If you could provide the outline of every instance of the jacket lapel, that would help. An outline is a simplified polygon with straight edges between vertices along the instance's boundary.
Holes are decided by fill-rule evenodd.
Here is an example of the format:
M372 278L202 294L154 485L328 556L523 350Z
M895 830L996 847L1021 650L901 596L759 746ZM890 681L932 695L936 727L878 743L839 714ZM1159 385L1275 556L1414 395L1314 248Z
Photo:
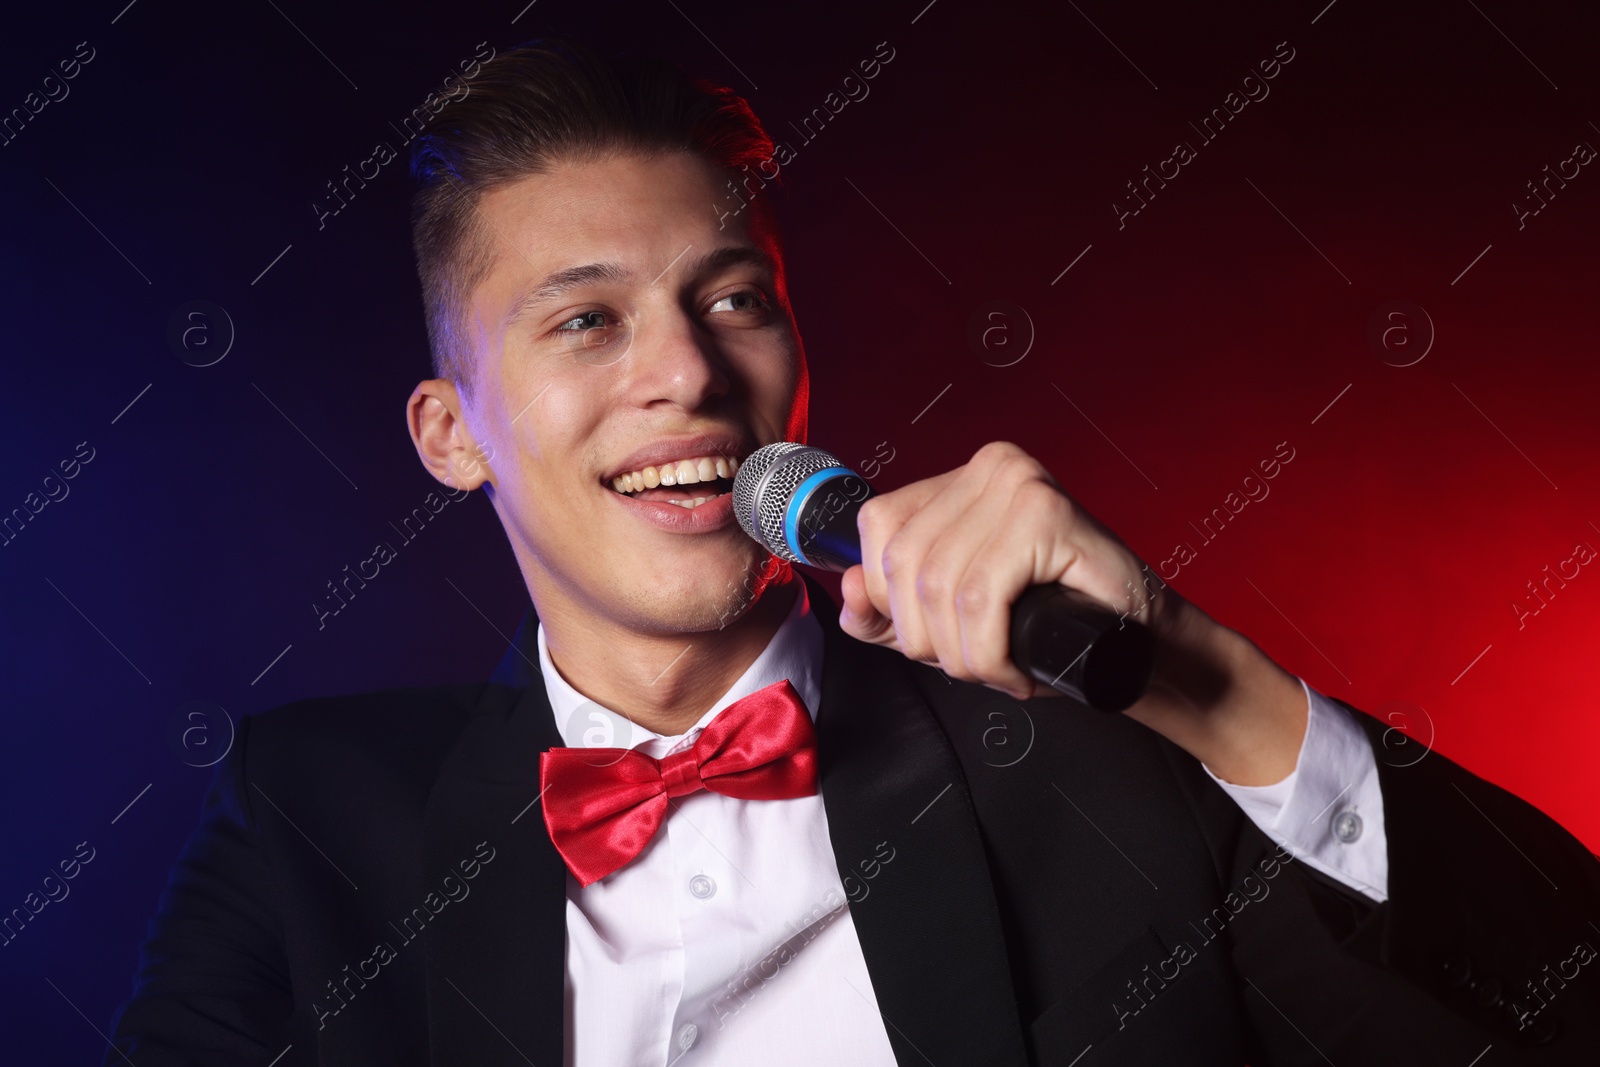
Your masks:
M448 757L429 797L425 817L425 858L428 886L466 884L468 895L448 903L426 928L431 1063L467 1067L545 1067L563 1062L566 869L547 836L539 803L538 755L547 748L561 744L538 667L535 614L530 610L503 660L483 692L470 724ZM475 877L463 877L477 860Z
M1026 1064L1027 1060L996 897L969 792L955 752L911 678L909 662L897 652L866 645L839 630L836 606L819 584L805 576L813 611L825 631L822 694L817 725L821 783L831 842L886 1029L899 1063Z

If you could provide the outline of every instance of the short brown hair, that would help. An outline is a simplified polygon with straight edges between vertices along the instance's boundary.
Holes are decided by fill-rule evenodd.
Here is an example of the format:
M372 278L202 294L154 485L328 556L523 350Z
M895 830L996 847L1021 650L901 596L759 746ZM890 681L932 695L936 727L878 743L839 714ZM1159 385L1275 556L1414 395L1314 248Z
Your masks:
M543 173L557 160L595 160L616 152L691 152L728 171L771 161L775 147L747 102L728 88L687 76L679 67L659 60L603 55L568 37L548 37L525 43L485 61L465 96L436 112L412 146L410 168L418 184L412 203L413 240L435 376L450 379L469 391L470 350L465 343L464 317L470 295L493 261L492 244L476 208L485 191L529 175ZM765 197L755 208L769 224L773 218Z

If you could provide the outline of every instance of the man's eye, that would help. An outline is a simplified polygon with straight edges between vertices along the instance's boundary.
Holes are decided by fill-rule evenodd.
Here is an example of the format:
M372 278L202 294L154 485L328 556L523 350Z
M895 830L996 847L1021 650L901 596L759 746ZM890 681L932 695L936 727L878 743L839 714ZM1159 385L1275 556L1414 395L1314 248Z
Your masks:
M765 298L760 292L753 290L745 290L731 294L716 301L710 308L711 312L725 311L746 312L768 310L770 306Z
M610 324L605 320L609 317L605 311L587 311L557 326L558 331L576 332L603 327Z

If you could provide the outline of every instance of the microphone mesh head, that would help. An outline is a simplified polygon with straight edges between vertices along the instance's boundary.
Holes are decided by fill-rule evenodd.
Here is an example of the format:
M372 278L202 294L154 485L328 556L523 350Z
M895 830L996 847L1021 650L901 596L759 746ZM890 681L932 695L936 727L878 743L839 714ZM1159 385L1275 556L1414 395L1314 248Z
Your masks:
M802 562L787 544L784 531L784 516L794 492L804 480L820 470L845 466L837 457L819 448L792 442L778 442L758 448L741 466L735 476L733 490L733 508L737 521L745 532L775 555L790 562Z

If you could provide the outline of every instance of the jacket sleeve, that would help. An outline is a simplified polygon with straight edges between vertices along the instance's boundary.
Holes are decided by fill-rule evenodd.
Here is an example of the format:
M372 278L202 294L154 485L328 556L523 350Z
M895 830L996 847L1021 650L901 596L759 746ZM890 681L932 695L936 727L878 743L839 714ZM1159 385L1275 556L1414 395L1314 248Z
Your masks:
M1379 904L1317 870L1278 855L1289 873L1273 906L1242 910L1230 933L1235 969L1258 1045L1249 1061L1259 1067L1306 1063L1433 1063L1534 1064L1593 1064L1600 1053L1600 903L1600 861L1555 821L1529 804L1340 700L1356 717L1377 757L1388 848L1388 899ZM1272 843L1253 825L1245 825L1232 845L1232 876L1237 882L1259 873Z
M281 927L272 907L273 874L259 845L245 771L251 720L241 720L232 750L219 764L202 809L202 817L172 871L142 949L132 997L117 1012L104 1065L134 1062L143 1067L177 1067L181 1065L262 1065L284 1050L292 1004Z
M1600 860L1562 826L1530 804L1346 704L1363 725L1377 755L1388 837L1390 904L1378 949L1384 961L1466 1017L1483 1022L1516 1048L1583 1050L1584 1062L1594 1063L1600 1052L1600 927Z

